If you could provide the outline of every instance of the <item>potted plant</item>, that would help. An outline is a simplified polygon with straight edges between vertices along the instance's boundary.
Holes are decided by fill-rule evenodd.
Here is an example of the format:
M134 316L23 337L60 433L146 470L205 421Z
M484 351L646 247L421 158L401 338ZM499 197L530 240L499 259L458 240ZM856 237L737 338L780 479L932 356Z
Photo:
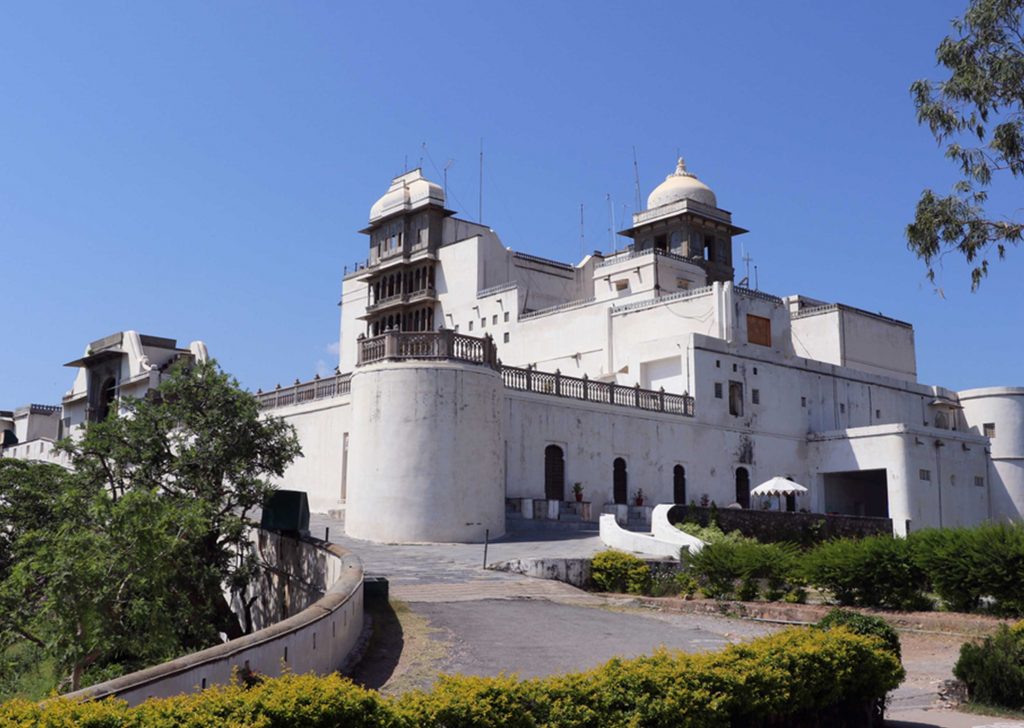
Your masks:
M645 495L642 489L638 489L635 493L634 498L636 507L643 506L644 500Z
M576 502L582 502L583 498L583 485L579 482L574 482L572 489Z

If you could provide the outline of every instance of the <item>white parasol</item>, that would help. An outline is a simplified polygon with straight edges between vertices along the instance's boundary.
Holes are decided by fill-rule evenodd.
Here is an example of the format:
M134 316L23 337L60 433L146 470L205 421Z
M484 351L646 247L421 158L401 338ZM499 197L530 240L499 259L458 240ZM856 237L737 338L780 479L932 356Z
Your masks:
M751 494L757 496L765 496L799 494L803 494L808 492L807 488L795 482L780 476L776 476L765 482L759 485L751 491Z
M782 511L782 500L783 496L795 496L807 493L808 489L806 487L780 476L776 476L755 488L750 492L754 496L778 496L778 510Z

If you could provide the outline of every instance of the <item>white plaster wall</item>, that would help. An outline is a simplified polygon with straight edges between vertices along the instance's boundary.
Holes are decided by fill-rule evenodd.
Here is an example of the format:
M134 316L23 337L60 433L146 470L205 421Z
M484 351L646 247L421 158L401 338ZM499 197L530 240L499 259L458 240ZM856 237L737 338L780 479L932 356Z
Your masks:
M744 440L752 437L737 429L709 427L692 418L643 411L637 409L569 400L542 394L513 391L507 393L508 498L544 498L544 448L551 443L564 448L567 485L580 481L584 489L584 500L600 505L613 502L613 461L617 456L626 459L629 496L641 487L650 503L673 503L673 467L682 464L686 472L687 499L699 500L703 494L723 507L735 500L735 468L747 467L753 486L777 474L804 475L806 446L803 439L759 435L753 436L754 464L739 461Z
M830 311L791 320L791 338L795 355L818 361L841 365L842 355L839 332L839 310Z
M896 533L905 534L908 519L912 529L977 525L989 518L989 488L974 486L974 477L986 474L987 462L982 439L966 434L957 436L952 433L927 428L908 428L902 425L883 425L822 434L809 445L813 510L820 512L824 509L824 474L832 472L883 469L887 470L888 508ZM921 470L929 470L930 480L921 480Z
M913 329L846 309L842 311L841 326L845 366L865 371L883 374L907 381L916 381L916 359Z
M346 532L353 537L382 542L483 542L487 530L493 538L504 533L505 507L503 487L504 459L502 432L503 397L499 373L485 367L467 364L428 362L393 362L358 368L352 378L352 421L357 424L350 441L350 476L346 514Z
M1007 518L1018 519L1024 517L1024 387L991 387L964 391L959 393L959 400L963 408L964 419L974 433L982 436L984 423L994 423L997 435L988 442L991 452L991 468L988 474L992 496L992 516L997 519Z
M796 355L911 382L916 381L916 358L913 328L866 315L847 308L837 309L795 319L791 323L791 337L793 349Z
M338 508L342 501L342 489L344 456L343 447L345 432L351 436L352 411L350 395L336 397L270 410L267 415L278 417L295 427L303 453L291 464L277 484L281 488L306 491L308 497L310 510L314 512L325 512Z
M354 276L346 279L343 283L341 302L339 341L339 371L348 373L354 369L358 354L357 347L357 339L359 335L366 333L366 324L359 317L366 313L368 287L364 280Z

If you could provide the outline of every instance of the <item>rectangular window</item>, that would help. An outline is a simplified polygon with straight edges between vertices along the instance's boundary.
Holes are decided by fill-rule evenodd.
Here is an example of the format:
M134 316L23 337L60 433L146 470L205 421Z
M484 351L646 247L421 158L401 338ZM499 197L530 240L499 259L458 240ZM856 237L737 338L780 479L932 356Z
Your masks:
M677 278L676 283L677 289L682 290L688 289L690 286L690 280L683 278Z
M922 481L931 481L931 475L930 470L926 469L920 469L919 474L919 479Z
M984 436L991 439L996 437L996 427L995 423L983 423L983 432Z
M722 383L716 382L714 385L714 394L715 398L720 399L723 397L723 388Z
M846 409L846 407L845 403L840 403L839 407L840 413L845 413Z
M974 485L977 487L985 487L985 481L984 477L980 476L976 476L974 479Z
M468 331L473 331L474 323L474 321L470 320L468 323Z
M876 419L880 419L881 416L880 409L876 409L875 411L875 415Z
M504 322L509 322L510 318L510 313L508 312L504 312Z
M616 291L624 291L628 289L629 285L629 281L624 279L620 280L614 282L614 286Z
M760 404L760 396L759 389L754 388L756 389L752 389L752 404Z
M495 313L492 317L492 323L493 325L497 325L498 321L498 317Z
M806 407L806 398L807 397L803 396L801 398L801 407Z
M747 333L748 343L771 347L771 323L770 319L750 314L747 314L746 318L747 322Z
M739 382L729 381L729 411L731 415L739 417L743 415L743 384Z
M485 328L487 324L487 320L486 317L484 317L480 319L480 324L481 328Z
M509 343L510 339L510 335L509 332L505 332L503 338L504 343Z

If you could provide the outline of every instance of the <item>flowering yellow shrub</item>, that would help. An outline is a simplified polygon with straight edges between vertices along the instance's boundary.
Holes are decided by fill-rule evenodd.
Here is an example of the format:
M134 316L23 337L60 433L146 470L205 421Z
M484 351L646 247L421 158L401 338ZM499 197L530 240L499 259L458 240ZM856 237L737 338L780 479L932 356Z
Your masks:
M712 727L736 725L764 726L801 725L867 726L877 714L886 694L904 678L900 663L878 638L853 634L844 628L829 630L790 630L717 652L696 655L662 650L652 655L628 660L614 659L591 671L526 680L504 675L496 677L442 676L430 692L416 691L389 700L342 677L289 676L261 681L250 689L239 685L212 688L197 694L149 701L132 709L117 701L83 703L55 700L42 705L13 701L0 706L0 728L197 728L209 726L285 728L324 728L328 726L396 728L435 726L447 728L675 726Z

